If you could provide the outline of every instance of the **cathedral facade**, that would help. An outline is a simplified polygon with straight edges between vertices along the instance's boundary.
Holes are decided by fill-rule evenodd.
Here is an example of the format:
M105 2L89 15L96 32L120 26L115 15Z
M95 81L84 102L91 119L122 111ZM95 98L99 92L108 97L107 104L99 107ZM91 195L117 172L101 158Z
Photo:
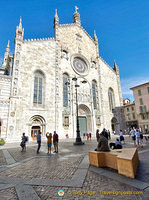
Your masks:
M76 118L78 110L79 127L81 136L85 132L91 132L94 137L97 129L101 130L104 128L114 131L118 131L122 126L122 120L116 113L117 108L122 107L121 87L120 85L119 70L115 62L112 69L99 55L98 39L95 32L93 39L81 26L80 14L76 10L73 16L73 24L59 24L59 19L56 11L54 19L54 38L34 39L24 40L24 31L21 18L19 25L16 29L14 55L9 55L9 42L4 55L3 65L0 68L0 124L1 136L8 141L19 140L24 131L29 137L31 141L35 139L40 130L43 136L48 132L52 132L56 130L61 138L65 138L67 133L70 138L76 138Z

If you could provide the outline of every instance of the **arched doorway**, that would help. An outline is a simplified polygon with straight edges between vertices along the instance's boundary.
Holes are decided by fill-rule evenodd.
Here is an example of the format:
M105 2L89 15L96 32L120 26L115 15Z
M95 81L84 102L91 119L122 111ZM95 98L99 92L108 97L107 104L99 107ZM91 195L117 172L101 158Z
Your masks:
M117 120L114 116L111 121L111 125L112 131L114 134L117 129Z
M92 133L92 125L91 112L89 108L85 105L84 104L80 104L79 107L79 117L78 115L79 121L80 134L82 137L83 133L90 132Z
M33 140L36 140L37 139L37 135L40 131L42 134L43 135L45 131L45 124L46 126L45 120L42 116L36 115L30 118L31 130L30 128L31 132L31 136Z
M37 136L40 131L40 126L32 126L31 135L32 139L35 140L37 139Z

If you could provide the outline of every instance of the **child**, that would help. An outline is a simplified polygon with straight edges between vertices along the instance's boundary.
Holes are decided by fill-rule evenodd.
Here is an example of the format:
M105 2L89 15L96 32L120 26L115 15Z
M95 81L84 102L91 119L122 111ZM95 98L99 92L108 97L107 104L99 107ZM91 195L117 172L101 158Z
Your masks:
M46 134L47 140L48 153L46 154L49 154L49 151L51 155L51 151L52 141L52 133L47 132L49 133Z

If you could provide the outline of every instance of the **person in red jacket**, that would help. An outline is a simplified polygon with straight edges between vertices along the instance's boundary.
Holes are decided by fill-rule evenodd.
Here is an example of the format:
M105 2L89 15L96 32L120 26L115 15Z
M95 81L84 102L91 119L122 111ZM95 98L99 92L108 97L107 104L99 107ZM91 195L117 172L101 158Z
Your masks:
M59 143L58 134L55 132L57 131L54 131L53 138L54 149L55 149L54 153L58 153L58 141Z

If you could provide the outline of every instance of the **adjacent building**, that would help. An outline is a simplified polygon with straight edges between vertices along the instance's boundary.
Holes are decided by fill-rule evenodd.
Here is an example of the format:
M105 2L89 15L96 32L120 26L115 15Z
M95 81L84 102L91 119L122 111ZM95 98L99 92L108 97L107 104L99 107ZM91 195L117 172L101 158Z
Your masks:
M138 126L137 116L136 112L135 103L133 102L131 102L129 98L125 98L127 99L123 99L123 104L125 119L127 129L133 128L133 127L137 128Z
M131 90L133 90L134 99L135 101L136 111L138 122L139 127L141 128L143 132L149 132L149 82L142 84L131 88Z
M21 18L19 25L16 29L14 55L9 55L9 42L6 49L2 66L0 68L0 111L1 109L0 119L1 135L8 140L19 140L24 131L31 139L36 139L37 132L41 131L44 137L47 132L53 132L55 129L59 134L60 138L65 138L66 134L74 138L76 137L76 98L78 101L78 114L79 118L81 135L85 132L91 132L94 137L97 129L102 130L104 127L110 130L117 132L123 127L123 120L118 113L121 109L122 103L121 90L119 74L119 69L115 62L112 68L100 57L98 39L95 31L93 39L81 25L80 15L76 9L73 18L73 23L69 24L59 24L59 18L56 10L54 21L54 38L34 39L23 40L25 31L24 31Z

